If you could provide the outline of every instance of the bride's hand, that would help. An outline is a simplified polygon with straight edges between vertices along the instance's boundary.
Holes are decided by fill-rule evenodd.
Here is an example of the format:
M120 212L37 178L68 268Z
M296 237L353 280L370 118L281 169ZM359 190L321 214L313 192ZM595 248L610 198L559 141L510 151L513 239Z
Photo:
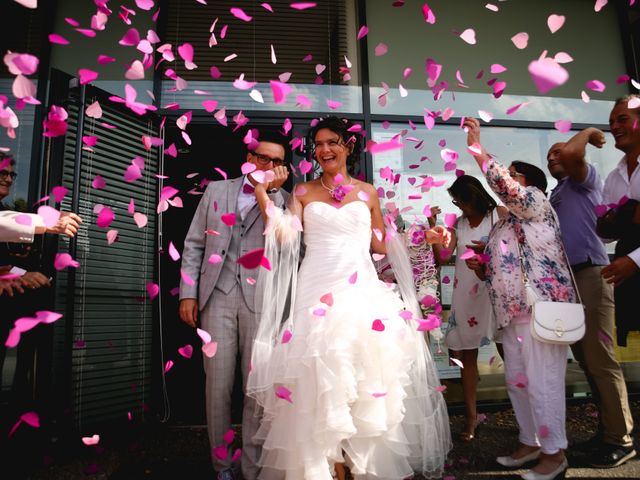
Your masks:
M433 244L435 243L443 245L446 248L448 248L451 238L451 234L447 228L443 226L436 226L426 231L426 239L429 244Z

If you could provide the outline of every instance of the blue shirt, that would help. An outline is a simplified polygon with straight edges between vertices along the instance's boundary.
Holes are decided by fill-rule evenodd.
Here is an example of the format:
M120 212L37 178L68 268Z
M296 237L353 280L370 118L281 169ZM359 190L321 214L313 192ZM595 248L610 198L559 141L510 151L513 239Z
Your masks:
M597 219L595 207L602 203L603 182L593 166L589 164L587 177L580 184L567 177L561 180L551 193L550 201L558 216L560 223L562 237L571 266L589 261L596 265L607 265L609 261L605 246L596 233L596 227Z

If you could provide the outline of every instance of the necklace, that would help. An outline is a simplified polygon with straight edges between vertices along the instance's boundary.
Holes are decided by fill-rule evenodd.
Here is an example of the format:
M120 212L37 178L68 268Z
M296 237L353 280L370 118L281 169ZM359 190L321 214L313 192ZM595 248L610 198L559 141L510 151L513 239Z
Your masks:
M322 187L326 189L329 193L332 198L337 202L342 202L348 192L352 190L353 177L350 177L348 184L340 184L332 188L326 186L323 181L322 176L320 176L320 180Z

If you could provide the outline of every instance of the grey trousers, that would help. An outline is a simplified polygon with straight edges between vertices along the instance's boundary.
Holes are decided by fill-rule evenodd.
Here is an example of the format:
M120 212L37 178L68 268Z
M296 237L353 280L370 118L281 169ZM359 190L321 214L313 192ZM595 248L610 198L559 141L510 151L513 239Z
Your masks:
M592 266L579 271L575 276L582 301L586 308L586 329L584 338L572 346L573 355L578 361L586 376L595 399L599 408L601 429L606 443L630 447L633 443L630 435L633 429L633 421L629 406L627 390L622 370L615 356L614 347L614 307L612 286L606 283L600 274L603 266Z
M224 445L223 435L231 428L231 402L235 376L236 360L239 351L241 358L241 366L244 392L250 367L251 351L260 316L249 309L237 284L228 295L216 289L200 314L201 328L210 333L212 340L218 342L217 354L212 358L203 357L206 380L206 412L209 438L212 449ZM242 449L241 466L243 478L247 480L256 480L259 469L257 464L260 454L260 447L253 442L253 438L259 426L259 419L255 414L256 402L245 396L242 419ZM231 450L226 460L221 460L212 454L214 469L218 472L231 468Z

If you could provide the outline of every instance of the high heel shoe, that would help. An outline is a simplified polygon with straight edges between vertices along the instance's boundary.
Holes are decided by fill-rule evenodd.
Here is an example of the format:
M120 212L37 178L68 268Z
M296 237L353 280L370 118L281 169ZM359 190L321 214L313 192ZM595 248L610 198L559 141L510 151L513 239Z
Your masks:
M516 468L520 467L528 462L538 459L541 451L540 449L537 450L517 459L510 456L501 456L496 458L496 462L503 466L510 468Z
M543 474L535 472L532 470L530 470L521 475L522 480L556 480L564 479L566 471L568 467L568 462L566 457L561 464L553 471L547 474Z

